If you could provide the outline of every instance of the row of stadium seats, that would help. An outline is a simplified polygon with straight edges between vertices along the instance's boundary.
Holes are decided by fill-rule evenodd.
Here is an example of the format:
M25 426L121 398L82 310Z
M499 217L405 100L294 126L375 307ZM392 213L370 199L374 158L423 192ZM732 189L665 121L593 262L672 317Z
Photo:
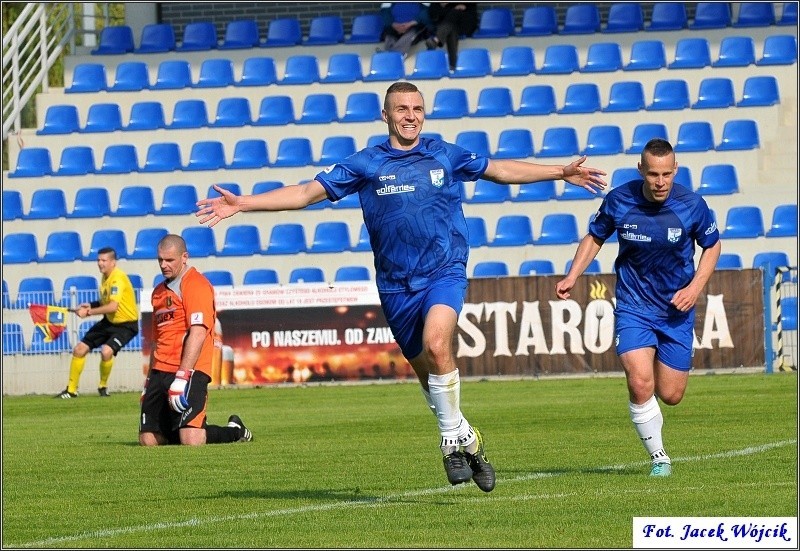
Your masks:
M22 354L48 354L66 352L71 352L72 348L96 322L96 320L88 320L79 324L77 339L74 343L69 331L65 331L59 335L57 339L50 342L45 342L43 332L37 330L33 331L30 344L26 345L26 338L21 324L14 322L6 322L2 323L3 355ZM124 349L137 351L142 349L142 337L141 332L125 345Z
M116 67L113 82L109 85L105 65L98 63L79 63L73 69L71 85L65 89L65 93L125 92L130 91L282 85L368 81L392 81L407 78L414 80L495 76L523 76L533 74L559 74L694 68L788 65L797 61L797 44L794 35L781 34L765 37L761 56L757 58L753 38L745 36L726 36L720 44L718 57L712 61L708 39L697 37L680 39L676 44L674 58L668 62L664 43L660 40L640 40L632 43L628 62L624 62L621 46L613 42L594 43L588 47L586 63L580 63L577 46L566 44L553 44L546 47L541 65L537 66L534 49L529 46L508 46L503 49L498 67L493 67L489 50L479 46L459 49L455 70L451 72L444 49L424 50L416 53L413 71L406 75L403 56L398 52L376 52L371 54L368 73L363 73L361 56L356 53L334 53L329 57L326 74L321 72L318 58L311 54L290 55L286 59L282 78L278 78L274 59L270 57L250 57L243 62L242 75L237 80L232 60L220 58L202 60L198 78L193 78L191 65L187 60L170 59L159 62L155 80L151 81L149 64L136 60L120 62Z
M474 38L498 38L512 36L536 36L649 31L663 31L687 29L698 30L729 27L742 28L748 27L797 24L797 3L785 2L778 18L772 2L739 2L739 9L734 20L729 3L697 2L694 20L689 21L684 3L658 2L654 4L649 22L645 24L642 8L638 1L611 4L604 24L598 7L592 3L582 3L568 6L561 26L554 7L547 5L525 8L520 28L516 29L512 10L504 7L493 7L482 11ZM92 55L223 49L235 49L305 45L314 46L345 43L380 43L383 27L382 18L378 13L354 16L350 34L346 35L342 18L335 15L313 17L304 40L299 20L291 17L270 20L263 42L257 21L248 19L230 21L225 26L223 41L219 42L216 26L211 22L195 22L185 25L182 40L178 45L173 27L168 24L151 24L143 26L138 47L135 46L132 28L125 25L107 27L102 30L98 46Z

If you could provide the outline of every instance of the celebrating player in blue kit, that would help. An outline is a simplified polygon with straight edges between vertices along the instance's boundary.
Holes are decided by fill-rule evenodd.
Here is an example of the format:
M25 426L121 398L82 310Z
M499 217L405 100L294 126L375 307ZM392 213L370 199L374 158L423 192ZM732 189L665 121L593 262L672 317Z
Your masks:
M472 480L487 493L495 487L495 471L486 458L482 434L465 419L460 409L460 384L454 349L454 336L467 289L468 232L462 207L461 181L473 181L482 177L499 183L516 184L561 179L594 192L606 187L602 171L581 166L585 157L564 166L536 164L513 160L492 160L438 139L420 138L425 116L424 100L418 88L410 82L395 82L386 91L381 119L388 125L389 140L373 147L368 147L323 170L309 183L284 187L258 195L237 196L215 185L222 197L198 201L200 222L211 226L240 211L272 211L297 210L328 198L335 202L352 193L358 193L375 260L376 282L383 311L397 343L419 378L426 401L438 420L444 464L449 482L454 485Z
M669 405L677 405L684 395L691 366L696 301L715 269L721 248L718 230L710 209L703 198L685 186L673 186L677 167L674 151L669 142L657 138L649 141L643 149L638 169L642 177L611 190L603 201L585 236L578 247L568 274L556 284L556 294L563 299L568 298L576 280L596 256L606 240L617 230L619 238L619 250L615 265L617 279L616 288L615 327L616 351L626 375L631 420L652 461L651 476L670 476L671 462L664 449L662 435L663 418L657 398ZM703 249L696 272L694 267L695 242Z

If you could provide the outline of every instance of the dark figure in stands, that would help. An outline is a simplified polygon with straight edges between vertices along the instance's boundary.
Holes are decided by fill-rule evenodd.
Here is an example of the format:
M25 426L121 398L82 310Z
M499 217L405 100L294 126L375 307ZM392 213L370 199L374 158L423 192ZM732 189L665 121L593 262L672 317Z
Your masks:
M425 41L429 51L446 45L449 65L451 72L455 70L457 60L459 37L464 36L472 36L478 26L477 3L431 3L429 10L429 15L436 33Z

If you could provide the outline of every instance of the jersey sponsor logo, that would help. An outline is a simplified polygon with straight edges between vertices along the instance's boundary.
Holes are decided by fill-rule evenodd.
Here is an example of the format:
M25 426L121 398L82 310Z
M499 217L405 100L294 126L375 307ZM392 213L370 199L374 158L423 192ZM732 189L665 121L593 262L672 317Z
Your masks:
M110 292L111 295L115 295L119 293L119 289L118 286L112 286Z
M705 231L705 235L709 235L713 233L713 232L717 230L717 226L715 220Z
M435 169L430 171L431 183L438 188L442 187L444 183L444 169Z
M155 316L156 324L160 326L170 322L174 319L175 315L174 310L161 310L157 312L156 311Z
M648 236L640 234L636 234L629 231L624 232L619 234L620 238L631 241L644 242L651 242L652 238Z
M204 317L202 312L193 312L190 316L190 325L203 325L204 323Z
M385 184L382 188L378 188L376 192L379 196L403 193L407 193L415 191L415 186L407 184L396 185L394 184Z
M382 175L378 178L381 182L389 180L396 180L396 176L393 174L389 174L391 175Z
M680 238L682 234L682 228L668 228L668 233L667 238L670 243L677 243Z

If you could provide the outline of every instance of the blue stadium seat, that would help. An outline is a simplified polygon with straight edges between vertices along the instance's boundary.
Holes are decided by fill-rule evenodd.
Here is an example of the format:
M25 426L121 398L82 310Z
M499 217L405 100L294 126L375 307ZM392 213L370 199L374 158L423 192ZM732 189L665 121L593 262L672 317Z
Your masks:
M296 54L288 57L285 62L284 77L276 83L280 85L293 84L310 84L320 82L320 77L319 62L316 56Z
M324 137L322 145L320 158L313 164L317 166L321 166L326 167L341 161L350 155L354 154L357 150L354 138L350 136L336 135Z
M547 127L542 138L542 144L536 155L538 157L561 157L578 155L580 150L578 142L577 132L574 127Z
M777 79L771 75L756 75L746 78L744 83L742 99L735 105L738 107L761 106L770 106L780 103L780 96Z
M170 232L164 227L154 227L152 228L140 228L137 232L133 248L128 256L128 259L157 259L157 245L160 240Z
M201 99L182 99L176 101L173 108L172 122L166 127L171 129L184 128L199 128L209 126L207 107L205 101Z
M140 91L150 88L149 70L146 63L141 61L125 61L117 65L113 84L108 89L109 92L127 91Z
M621 49L619 44L615 42L601 42L590 44L587 51L587 60L585 65L580 68L580 72L586 73L601 72L614 72L622 69L623 65Z
M534 259L521 262L519 269L519 276L530 275L551 275L555 274L555 270L553 262L550 260L545 260Z
M758 206L750 205L737 205L729 208L726 217L725 225L721 230L721 237L726 239L735 238L755 238L765 235L763 218L761 210Z
M249 86L267 86L277 83L277 72L274 59L270 57L260 56L249 57L244 60L242 68L242 75L240 80L234 82L234 86L238 86L242 87Z
M65 93L93 93L107 90L107 75L105 65L101 63L77 63L73 69L71 85L64 90Z
M537 85L528 85L522 90L519 108L514 113L515 116L529 115L546 115L556 112L556 101L554 88L550 85L546 84L539 84Z
M597 125L589 128L587 136L587 145L580 154L589 156L600 155L614 155L624 153L624 146L621 128L616 125ZM567 190L571 187L567 185Z
M384 24L380 14L374 13L369 14L365 14L354 16L352 23L351 34L345 39L345 43L351 44L364 43L376 43L380 42Z
M576 216L571 213L547 213L542 219L541 233L535 241L537 245L563 244L576 243L580 241Z
M164 188L160 209L154 213L160 215L179 215L190 214L196 212L198 198L195 186L190 184L171 184Z
M273 269L263 268L254 268L246 271L243 280L243 285L254 285L277 284L279 283L277 272Z
M776 206L773 212L772 219L770 227L766 233L766 237L796 237L798 234L798 204L784 204Z
M735 95L733 85L733 81L727 77L710 77L702 79L699 86L698 100L690 106L693 109L718 108L726 108L735 106Z
M292 97L285 95L264 96L260 103L258 117L251 123L255 126L281 126L293 123L295 119Z
M294 223L289 222L274 224L270 232L269 240L264 254L271 255L284 254L289 255L307 251L307 244L304 227L301 223Z
M702 171L699 185L696 191L702 195L727 195L739 192L739 188L736 167L731 164L713 164L704 166Z
M183 169L188 171L211 170L225 169L227 165L223 144L219 141L215 140L205 140L194 143L191 148L188 162Z
M380 51L371 55L370 62L370 67L368 73L364 75L363 79L365 82L380 81L395 81L405 79L405 71L402 54L397 51Z
M213 184L208 187L207 198L214 198L222 195L215 189L214 190L214 185L229 191L235 195L241 195L241 187L238 183L232 182L222 182Z
M12 322L4 322L2 325L2 351L3 355L10 355L22 353L26 350L23 333L21 324Z
M30 346L24 353L27 354L49 354L70 352L72 348L70 341L70 331L63 331L55 340L48 342L44 342L44 333L39 330L34 330Z
M155 213L154 198L152 189L148 186L126 186L120 189L118 206L116 210L110 214L112 217L133 216L144 216Z
M65 194L62 189L39 188L34 190L31 199L30 209L23 219L30 220L35 220L54 219L66 217L67 211Z
M304 137L287 137L280 140L278 146L277 155L272 167L296 167L309 166L313 164L313 155L311 143L309 139Z
M695 9L695 13L693 21L689 24L689 28L693 30L702 29L717 29L729 27L731 24L731 13L730 4L723 2L697 2Z
M455 144L469 151L485 157L491 157L490 145L487 132L483 130L465 130L458 133L456 136Z
M250 224L229 225L226 231L223 245L221 249L217 252L217 256L249 256L261 254L261 246L259 230L257 226Z
M721 143L716 146L716 151L743 150L756 149L760 147L760 142L757 122L752 119L736 119L726 121L723 126Z
M3 221L10 221L23 218L23 212L22 197L20 192L16 190L3 190L2 197Z
M325 283L325 276L323 270L318 267L303 267L301 268L295 268L290 271L289 279L289 283Z
M583 274L598 274L602 273L601 267L598 259L594 258L590 263L588 267L584 270ZM572 258L565 263L564 274L567 274L572 264Z
M274 190L285 186L282 181L261 181L254 184L252 190L253 195L259 194Z
M252 121L249 100L245 97L222 97L217 104L215 119L208 125L214 127L238 127L251 125Z
M712 67L741 67L750 65L756 63L755 45L753 38L748 36L724 36L720 42L719 51L717 59L712 62Z
M327 71L325 76L319 80L323 83L351 83L363 80L363 72L360 55L352 52L339 52L331 55L328 59ZM419 63L420 56L427 52L420 52L417 56L417 63Z
M739 9L737 17L733 23L733 27L741 28L744 27L758 27L771 26L776 24L776 20L773 3L769 2L742 2L738 4Z
M381 113L382 109L381 102L376 92L351 92L347 97L345 111L339 122L369 122L377 120L381 120Z
M134 39L132 29L129 25L117 25L115 26L108 26L103 28L100 33L99 43L97 48L91 51L91 55L101 55L122 54L129 53L134 51Z
M565 35L578 34L590 34L601 31L600 13L597 7L594 3L575 3L567 6L565 14L564 24L559 34Z
M501 7L484 9L481 13L478 26L472 36L474 38L502 38L514 35L514 19L513 14L509 8Z
M569 74L580 70L577 48L573 45L569 44L550 44L545 50L544 59L542 65L537 69L536 74Z
M202 61L199 74L198 80L193 86L197 88L213 88L233 86L235 82L232 60L227 59L223 59L207 59Z
M526 76L535 72L535 56L533 48L529 46L507 46L503 48L498 68L493 72L493 76Z
M237 141L234 147L233 158L227 169L242 169L261 168L269 166L268 148L266 140L258 138L245 138Z
M368 281L372 279L370 271L366 266L360 265L349 265L340 267L335 271L334 282L341 282Z
M351 248L351 243L348 225L342 221L325 221L317 223L314 233L311 244L307 251L310 253L321 253L349 251Z
M465 202L470 203L501 203L511 200L510 185L496 183L492 181L481 178L475 182L474 191L472 197Z
M609 103L601 110L604 112L630 112L646 109L643 84L639 81L615 81L611 86L609 93Z
M97 169L97 173L102 174L125 174L139 171L138 155L135 147L131 144L113 144L106 147L103 159L101 166Z
M770 275L774 276L778 267L788 267L792 265L787 253L783 251L763 251L755 254L753 258L752 268L760 268Z
M526 128L507 128L500 131L498 138L498 146L496 151L492 154L492 158L497 159L523 159L534 156L534 151L532 134L530 130Z
M258 24L254 19L243 19L230 21L226 24L224 37L222 43L218 45L218 49L244 49L258 47L260 42Z
M453 72L450 76L452 78L463 78L484 77L492 74L491 57L487 48L477 47L472 48L466 48L459 50L455 68Z
M654 90L653 102L645 108L650 111L659 110L678 110L690 108L690 96L687 82L682 79L664 79L656 82Z
M268 25L266 38L262 46L265 47L286 47L300 45L302 41L302 33L300 23L298 19L293 17L288 17L271 20Z
M600 111L601 107L599 86L594 83L582 82L567 84L565 96L565 102L562 108L558 109L557 113L562 114L585 113L592 113Z
M689 121L679 124L677 139L673 147L675 152L701 152L713 150L716 144L711 124L707 121Z
M67 218L98 218L111 215L111 210L109 193L107 187L86 187L77 190L74 201L73 211L67 214Z
M666 51L663 41L659 40L636 40L631 46L629 62L622 69L626 71L651 70L657 70L667 66L666 57Z
M791 35L770 35L764 39L762 55L756 62L757 66L778 65L791 65L797 63L797 40L795 36Z
M700 37L687 37L678 40L675 47L675 53L674 60L668 64L668 69L674 69L704 68L711 65L711 58L709 42L706 38Z
M509 269L507 264L502 261L482 261L476 263L473 268L472 277L503 277L509 275Z
M166 127L165 117L162 103L155 101L143 101L132 104L128 124L122 129L126 131L149 130L154 130L161 129Z
M203 272L203 274L209 281L213 287L224 286L233 286L234 284L233 274L228 270L208 270Z
M685 166L679 166L677 170L673 181L677 184L683 185L689 189L693 189L691 170Z
M73 275L65 278L61 291L61 297L58 304L62 306L67 307L85 302L90 302L99 300L99 291L97 278L93 275ZM75 289L75 300L73 304L71 296L73 286Z
M661 123L640 123L635 126L630 147L624 152L627 154L640 154L646 144L650 139L657 138L662 138L668 140L668 132L665 124Z
M140 46L134 50L137 54L148 53L161 53L175 50L176 46L176 40L173 27L168 23L153 23L149 24L145 24L141 31L140 42Z
M414 68L409 78L419 80L437 80L449 76L450 72L447 55L443 49L437 49L433 50L422 50L416 54Z
M38 247L36 238L34 234L29 232L20 232L16 233L4 233L3 238L3 264L26 264L38 261Z
M512 202L547 201L556 198L556 188L554 179L532 183L522 184L518 186L518 193L512 197Z
M644 30L644 18L640 2L618 2L613 4L609 7L606 24L600 31L604 33L613 33L636 32Z
M741 257L738 253L721 253L716 265L716 270L725 269L742 269L743 265Z
M70 262L84 259L84 254L80 236L76 231L68 230L50 232L46 241L45 250L42 256L39 260L40 263L49 262Z
M85 133L104 132L112 132L122 129L122 117L119 105L115 103L97 103L90 106L88 111L86 124L80 131Z
M157 71L156 79L151 86L152 90L182 89L193 87L193 81L189 62L185 60L167 59L159 63Z
M45 112L45 120L41 129L37 130L36 135L68 134L80 131L80 125L77 107L73 105L50 105Z
M82 259L86 261L96 261L100 249L106 247L110 247L114 249L118 259L123 259L127 258L128 253L126 236L124 231L120 229L99 229L94 231L90 243L89 251Z
M176 51L199 51L216 49L218 45L217 31L213 22L207 21L201 21L197 22L190 22L185 25L181 44L176 47Z
M688 25L687 15L685 7L683 3L667 2L657 2L653 4L651 16L649 24L645 26L645 31L665 31L686 29Z
M323 92L321 93L311 93L305 96L303 104L299 118L295 122L298 124L328 124L334 122L338 122L338 109L335 94Z
M558 33L558 19L553 5L540 5L527 7L523 10L523 16L520 31L516 33L516 36L549 36Z
M490 247L509 246L517 246L532 245L534 241L530 217L523 215L501 215L497 220L493 240L488 244Z
M356 244L352 249L355 252L371 252L372 250L370 241L369 234L364 223L362 223L360 228L358 240Z
M798 307L797 296L788 296L781 299L781 329L784 331L796 331L798 327Z
M48 304L52 305L56 304L54 285L52 278L48 276L28 276L22 278L19 283L17 294L15 302L10 306L14 309L27 309L30 304Z
M782 5L782 9L780 17L776 23L779 26L797 26L798 22L798 2L784 2Z
M510 88L498 86L480 89L476 111L470 114L471 117L502 117L512 115L514 110Z
M183 170L183 165L180 148L178 144L174 142L162 142L160 143L151 143L148 148L145 162L141 169L141 172L168 172Z
M308 36L304 43L307 45L330 45L344 42L344 27L342 19L337 15L329 15L327 16L318 16L311 19Z
M185 241L190 258L206 258L210 256L215 256L217 252L216 239L213 229L206 226L191 226L184 228L181 232L181 236Z
M94 150L88 146L68 146L62 149L60 164L58 170L53 174L57 176L92 174L96 172L96 168L94 156Z
M441 88L436 91L434 96L432 112L428 113L426 118L431 119L449 119L467 117L469 114L469 104L466 90L461 88Z
M471 248L475 248L488 245L488 235L485 220L479 216L466 216L468 244Z

